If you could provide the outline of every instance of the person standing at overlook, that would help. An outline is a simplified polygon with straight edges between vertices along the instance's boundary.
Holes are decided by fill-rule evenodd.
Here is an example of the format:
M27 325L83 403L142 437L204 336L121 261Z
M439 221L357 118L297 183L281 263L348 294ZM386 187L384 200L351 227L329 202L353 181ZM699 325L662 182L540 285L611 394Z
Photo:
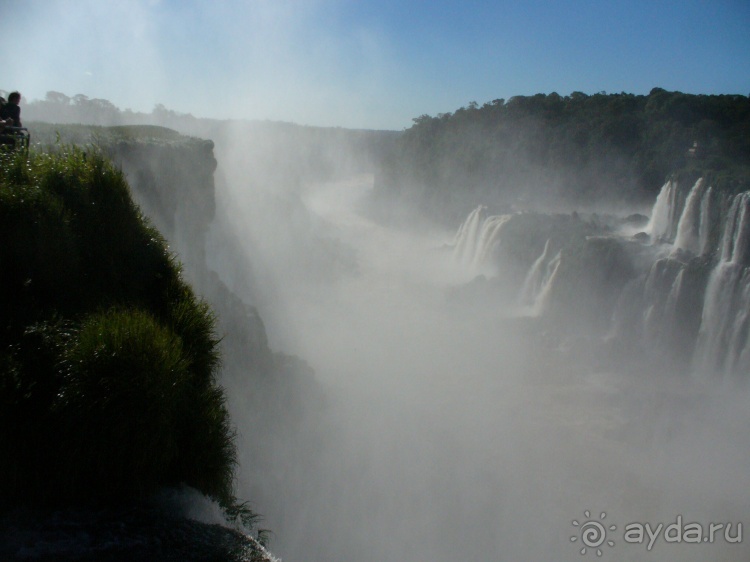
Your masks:
M9 118L7 119L0 117L0 133L7 127L12 127L14 124L13 120ZM0 96L0 112L7 102L4 98Z
M0 119L6 121L6 125L11 125L7 123L8 118L13 120L12 125L16 127L22 127L20 116L20 106L21 94L17 91L9 94L7 103L3 105L2 109L0 109Z

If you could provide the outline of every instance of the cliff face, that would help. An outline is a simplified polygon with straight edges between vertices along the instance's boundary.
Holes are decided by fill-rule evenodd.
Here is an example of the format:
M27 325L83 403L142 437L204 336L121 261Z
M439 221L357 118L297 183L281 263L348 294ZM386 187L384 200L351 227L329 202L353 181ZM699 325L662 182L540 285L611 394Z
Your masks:
M205 263L205 241L207 232L215 212L213 175L217 165L213 152L213 141L183 137L179 141L167 142L120 140L107 147L108 154L123 170L136 200L144 212L167 238L174 250L191 274L200 275Z
M134 198L145 214L166 238L172 250L183 265L185 274L198 291L210 304L216 314L220 333L223 337L224 355L229 354L231 363L239 360L254 371L268 372L274 368L274 357L267 344L265 328L257 310L230 291L217 274L208 267L206 249L209 230L215 218L215 192L214 175L217 165L212 141L180 136L168 140L146 139L118 139L103 145L105 151L126 175Z
M254 475L264 460L263 446L297 430L303 399L316 405L316 386L304 361L269 350L264 326L252 303L252 291L238 297L209 266L206 245L211 232L213 248L227 238L215 211L213 142L183 137L169 130L97 130L94 140L100 150L90 150L91 130L62 130L61 141L84 146L59 145L50 152L0 153L0 228L5 243L0 248L0 375L0 511L20 505L64 505L96 500L118 502L144 498L159 488L185 483L236 511L244 523L247 509L235 506L235 493L247 497L247 488L235 492L233 476L238 467ZM230 531L192 523L161 522L147 505L144 517L132 520L162 548L188 559L270 559L253 540ZM54 514L53 519L18 523L26 538L20 546L6 537L7 557L31 541L47 542L57 520L76 516ZM114 555L150 558L150 552L129 544L127 531ZM80 533L97 534L109 524L85 511ZM111 520L120 529L130 516L114 509ZM183 531L195 539L170 540ZM237 267L247 269L249 265L238 257ZM89 546L70 543L76 552ZM68 548L54 543L51 550Z

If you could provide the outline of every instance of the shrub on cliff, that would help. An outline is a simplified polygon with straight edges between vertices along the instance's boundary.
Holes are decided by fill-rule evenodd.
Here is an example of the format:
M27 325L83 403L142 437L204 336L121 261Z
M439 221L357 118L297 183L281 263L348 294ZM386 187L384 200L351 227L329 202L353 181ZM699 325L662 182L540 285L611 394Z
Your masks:
M212 312L181 279L180 271L160 235L148 225L133 202L122 173L100 155L66 147L56 154L0 152L0 399L0 503L9 506L34 502L104 501L140 498L165 485L189 484L225 504L232 505L233 438L222 390L216 383L217 343Z

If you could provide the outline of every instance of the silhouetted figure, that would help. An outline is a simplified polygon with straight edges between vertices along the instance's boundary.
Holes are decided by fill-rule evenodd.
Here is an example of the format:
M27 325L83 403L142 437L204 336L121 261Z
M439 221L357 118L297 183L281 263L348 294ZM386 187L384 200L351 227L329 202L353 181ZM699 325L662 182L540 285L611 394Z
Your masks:
M0 144L16 147L24 147L28 150L30 142L30 136L28 130L22 126L20 116L20 106L21 94L18 92L12 92L8 97L8 102L0 97Z
M13 120L9 118L7 120L1 117L0 118L0 133L4 130L6 126L10 127L13 126ZM3 108L7 102L4 98L0 96L0 114Z
M4 120L7 126L8 124L7 119L13 120L10 126L21 127L23 126L21 122L20 113L20 108L19 104L21 99L21 94L18 92L12 92L8 97L8 101L4 104L0 110L0 119Z

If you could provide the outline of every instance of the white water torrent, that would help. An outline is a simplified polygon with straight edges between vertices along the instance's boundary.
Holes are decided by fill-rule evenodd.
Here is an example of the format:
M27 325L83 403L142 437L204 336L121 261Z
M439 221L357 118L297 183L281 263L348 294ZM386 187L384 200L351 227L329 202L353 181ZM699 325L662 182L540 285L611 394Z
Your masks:
M744 267L750 265L750 192L745 192L736 196L733 201L727 220L725 230L722 239L722 252L721 261L734 263Z
M722 238L720 261L712 272L707 285L700 330L694 363L698 369L710 372L732 373L747 372L750 368L749 320L750 308L750 208L750 191L735 196L726 223Z
M750 371L750 193L742 193L733 198L724 222L724 229L719 246L718 260L702 289L696 288L697 270L678 253L653 262L648 272L644 271L636 321L642 344L659 355L667 357L669 353L679 351L681 358L692 348L692 360L686 359L696 372L739 374ZM714 205L721 205L714 201L712 189L702 177L697 180L688 193L681 196L675 180L665 184L656 200L647 229L655 239L666 241L673 239L673 249L697 256L709 254L716 244L711 235ZM497 242L510 216L483 217L484 207L478 207L469 216L457 233L455 256L466 267L474 272L481 267ZM541 253L532 263L517 294L524 313L531 316L541 316L548 308L562 259L562 254L553 252L555 241L548 238ZM684 322L694 317L694 324Z
M553 286L562 261L562 254L560 250L547 264L545 270L545 274L538 293L535 297L531 306L532 316L539 316L548 308L551 291Z
M750 372L750 193L746 192L734 196L725 220L719 247L719 258L708 279L703 299L699 331L692 360L693 369L696 373L707 374L741 375ZM676 184L670 181L662 189L654 205L648 229L654 238L669 239L675 217L680 213L675 232L673 248L689 252L694 255L704 255L712 250L711 228L713 189L701 178L694 185L688 194L681 212ZM643 313L644 337L651 347L661 347L675 330L679 330L677 305L685 280L685 266L675 262L667 269L667 262L657 262L647 277L644 287L645 309Z
M479 272L490 260L498 242L504 226L512 215L494 215L485 217L486 207L481 205L472 211L457 232L454 244L454 259L474 272Z
M545 280L545 274L547 264L550 244L550 239L547 239L542 253L535 261L532 265L526 277L521 290L520 297L520 301L522 305L530 306L533 305L540 292Z
M666 331L675 324L678 312L678 306L685 281L685 268L681 268L675 278L667 298L664 309L663 321Z
M476 249L476 242L479 232L480 226L484 220L484 215L486 211L486 206L480 205L473 210L459 228L455 238L454 247L454 257L461 263L470 263L473 259Z
M709 192L705 188L705 181L701 178L696 181L687 198L684 209L679 220L674 244L674 248L688 251L699 256L703 251L709 225L703 222L708 213Z
M677 184L675 180L670 180L662 186L662 187L652 210L651 216L645 230L654 240L668 235L672 216L675 211L675 202L677 194Z
M520 292L520 302L530 316L540 316L548 306L549 296L562 260L562 255L560 250L550 259L550 238L545 244L542 254L535 260L526 276Z
M472 265L476 269L480 268L490 260L493 252L499 242L504 225L508 222L512 215L495 215L487 218L483 224Z
M711 229L711 224L710 220L711 216L711 201L713 188L709 186L702 198L700 213L700 231L699 238L700 248L699 252L701 256L709 250L709 244L710 240L709 236Z
M665 286L669 285L671 294L676 280L674 262L666 259L660 259L653 263L643 285L643 301L645 306L643 314L643 333L646 341L658 341L663 327L663 315L665 302L663 298Z
M673 237L674 249L687 251L695 255L703 255L709 250L711 223L713 188L707 185L704 178L699 178L688 193L683 206L677 182L673 180L668 181L661 189L652 209L651 216L645 230L654 240L670 241Z

